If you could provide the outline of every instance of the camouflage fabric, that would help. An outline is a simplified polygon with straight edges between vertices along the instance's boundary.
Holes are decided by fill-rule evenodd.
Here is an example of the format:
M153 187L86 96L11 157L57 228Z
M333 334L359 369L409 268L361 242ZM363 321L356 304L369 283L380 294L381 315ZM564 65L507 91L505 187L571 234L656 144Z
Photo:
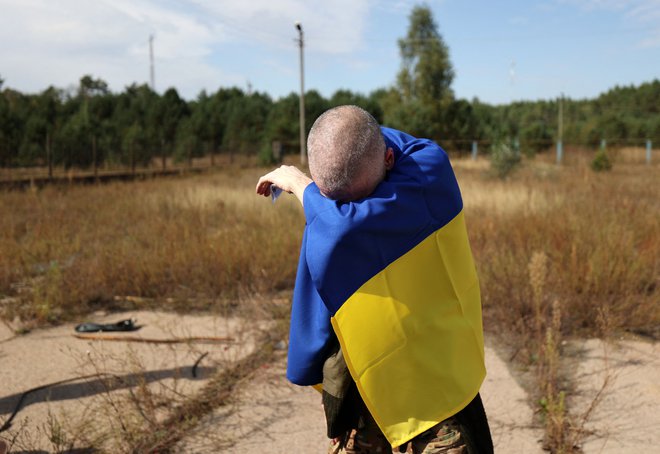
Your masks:
M348 435L345 440L333 440L328 450L328 454L359 454L376 453L391 454L392 450L390 445L382 434L374 432L358 431L353 429Z
M332 440L327 454L359 454L376 453L391 454L392 450L391 446L369 414L361 416L358 429L353 429L342 438Z
M454 418L449 418L414 438L402 447L405 451L397 449L393 451L385 438L375 424L368 423L361 429L354 429L343 439L337 439L332 441L328 450L328 454L340 454L395 453L404 452L408 454L469 454L459 426Z
M468 453L465 441L462 436L460 428L454 418L449 418L412 439L408 444L406 453L417 454L466 454Z

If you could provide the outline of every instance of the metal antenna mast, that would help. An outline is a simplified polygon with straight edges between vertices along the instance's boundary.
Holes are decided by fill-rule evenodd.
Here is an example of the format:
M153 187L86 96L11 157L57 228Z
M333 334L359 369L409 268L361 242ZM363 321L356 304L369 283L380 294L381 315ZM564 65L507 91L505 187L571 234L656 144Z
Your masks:
M155 73L154 64L153 43L154 37L152 33L149 38L150 63L150 82L151 88L154 92L155 90Z

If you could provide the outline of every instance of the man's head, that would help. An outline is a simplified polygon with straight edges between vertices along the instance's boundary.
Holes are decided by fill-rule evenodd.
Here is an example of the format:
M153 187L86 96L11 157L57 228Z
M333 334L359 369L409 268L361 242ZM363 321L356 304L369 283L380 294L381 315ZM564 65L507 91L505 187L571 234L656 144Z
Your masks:
M322 114L315 122L311 129L308 139L309 168L313 179L323 194L332 199L345 201L356 200L368 196L383 179L386 171L392 167L394 159L392 149L387 149L377 121L366 111L356 106L345 105L333 108Z

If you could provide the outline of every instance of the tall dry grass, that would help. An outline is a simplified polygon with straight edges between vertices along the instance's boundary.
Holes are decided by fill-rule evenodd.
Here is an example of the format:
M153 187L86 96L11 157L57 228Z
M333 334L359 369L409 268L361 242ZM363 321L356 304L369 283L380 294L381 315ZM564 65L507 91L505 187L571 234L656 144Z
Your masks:
M261 169L234 169L210 175L95 186L0 193L0 291L5 316L50 321L65 319L90 310L115 305L126 296L154 298L161 304L185 306L236 299L242 296L291 288L294 280L300 236L304 223L302 212L293 197L281 197L275 206L254 194L254 186ZM657 304L660 263L660 190L656 166L618 165L609 174L595 174L585 166L560 168L543 162L529 162L505 182L489 176L487 162L455 161L455 169L462 189L471 242L481 280L487 328L521 334L545 331L546 326L537 326L538 314L549 316L551 301L561 300L565 315L562 327L567 334L595 330L598 310L608 309L613 328L652 333L660 324L660 308ZM536 252L546 255L547 277L543 293L535 295L527 267Z
M4 294L3 304L4 316L49 322L70 318L97 308L106 308L124 300L141 301L140 297L155 298L162 304L190 306L196 301L205 306L214 301L234 301L246 295L271 292L292 287L300 237L304 219L294 201L283 197L274 208L268 200L257 197L253 189L260 170L236 170L205 176L168 179L87 187L51 188L35 191L0 193L0 300Z
M543 444L545 449L554 453L580 452L580 445L585 434L584 426L608 385L607 380L587 411L579 416L570 409L571 375L562 362L564 337L580 335L609 337L627 330L660 338L660 314L658 285L660 278L660 188L657 183L658 167L616 164L608 174L594 174L586 166L558 168L554 165L537 161L528 163L505 182L488 176L486 163L460 162L456 167L463 191L471 240L481 281L486 329L508 343L515 358L531 371L529 391L534 398L545 434Z
M525 335L545 330L546 326L537 326L537 310L548 320L551 302L561 300L565 315L562 326L565 333L597 332L597 314L606 307L611 317L613 329L652 333L660 326L659 290L660 266L660 187L657 183L658 171L655 167L618 165L608 174L595 174L586 167L564 168L530 162L522 169L505 182L488 177L485 169L469 165L464 168L459 163L456 167L463 193L470 237L480 277L487 325L496 330L506 329L508 333ZM528 265L536 253L547 255L547 278L543 295L535 295L528 271Z

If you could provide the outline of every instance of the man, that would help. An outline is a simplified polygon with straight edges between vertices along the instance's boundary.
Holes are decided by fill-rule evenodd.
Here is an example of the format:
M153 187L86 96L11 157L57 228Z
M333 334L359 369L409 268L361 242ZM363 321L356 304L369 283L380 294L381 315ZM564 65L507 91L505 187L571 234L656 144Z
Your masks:
M489 430L478 392L485 375L479 287L465 229L460 192L445 152L435 143L388 128L380 128L371 115L356 106L342 106L329 110L316 120L308 138L309 164L312 180L295 167L283 166L258 179L257 194L269 196L273 185L296 196L303 206L306 220L292 308L287 378L299 385L323 384L323 399L330 437L335 439L330 452L389 452L393 446L415 453L472 453L493 452Z

